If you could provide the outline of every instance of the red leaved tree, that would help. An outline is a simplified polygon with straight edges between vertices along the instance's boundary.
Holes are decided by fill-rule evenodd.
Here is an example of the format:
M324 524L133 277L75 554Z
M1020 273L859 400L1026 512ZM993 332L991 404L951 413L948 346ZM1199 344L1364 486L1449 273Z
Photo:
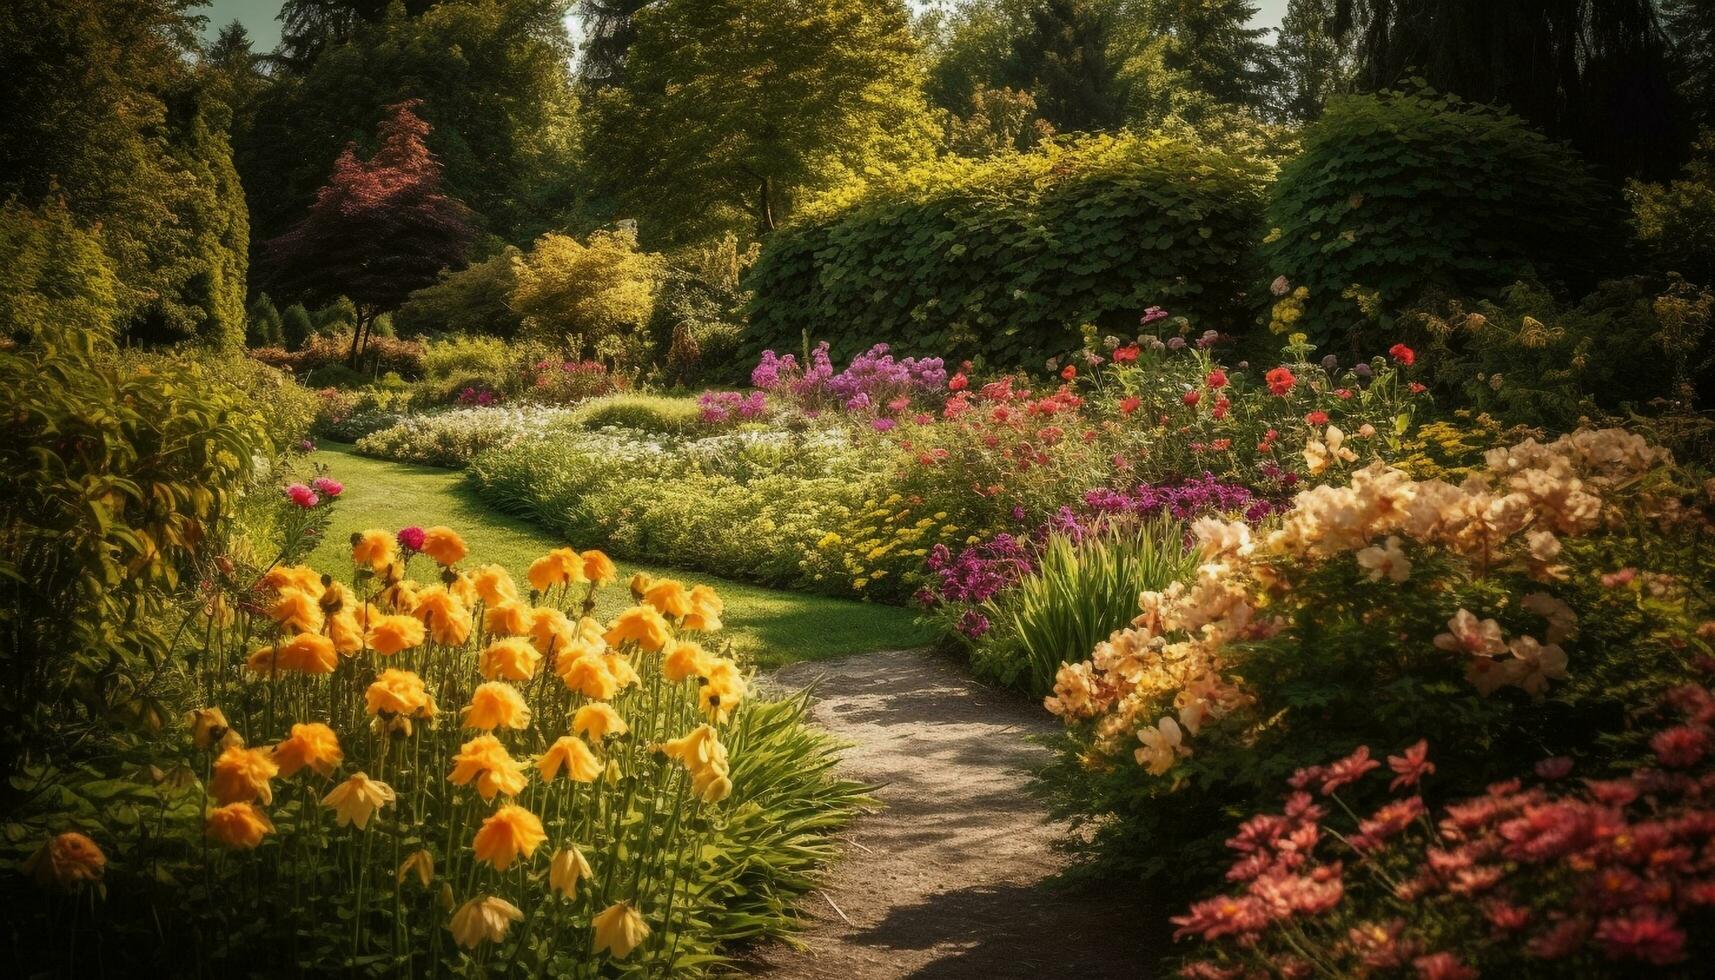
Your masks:
M284 234L263 244L269 289L277 295L301 296L315 303L346 296L355 304L358 318L349 358L355 368L377 314L396 307L413 291L435 283L442 269L462 265L474 234L467 207L441 190L442 168L423 140L431 128L413 111L421 102L413 100L393 105L379 130L382 145L368 161L361 161L348 143L305 217Z

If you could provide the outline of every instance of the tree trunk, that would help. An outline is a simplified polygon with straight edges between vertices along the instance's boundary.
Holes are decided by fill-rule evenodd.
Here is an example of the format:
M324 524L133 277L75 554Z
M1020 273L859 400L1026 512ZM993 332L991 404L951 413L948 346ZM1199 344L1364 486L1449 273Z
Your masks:
M759 219L760 229L763 234L772 233L775 229L775 223L773 214L771 197L772 181L770 177L762 177L759 193Z
M357 306L357 321L354 327L353 342L349 359L349 367L354 370L358 369L361 357L365 349L369 327L373 320L374 313L364 306Z

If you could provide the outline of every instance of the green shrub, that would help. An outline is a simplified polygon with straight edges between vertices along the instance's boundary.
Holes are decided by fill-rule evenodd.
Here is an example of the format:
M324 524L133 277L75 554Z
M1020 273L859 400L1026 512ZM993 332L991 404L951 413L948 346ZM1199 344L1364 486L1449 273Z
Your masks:
M308 310L301 303L294 303L281 313L281 330L282 344L287 351L300 351L306 347L315 331L314 322Z
M605 360L632 365L646 364L651 345L643 332L654 312L666 266L663 256L639 250L634 232L597 231L583 244L568 236L550 233L537 241L530 252L513 261L513 273L516 283L511 303L523 316L524 335L557 346L565 346L579 356L592 353Z
M31 210L11 200L0 206L0 323L9 334L35 336L57 334L67 329L83 330L102 337L111 337L119 314L120 285L103 249L99 234L78 227L63 203Z
M797 349L804 334L831 340L836 358L851 356L881 338L899 339L902 353L984 357L1002 365L1031 364L1077 345L1080 323L1133 324L1144 308L1158 304L1218 325L1233 323L1246 307L1242 295L1255 276L1249 260L1260 234L1264 187L1273 169L1267 163L1190 141L1125 135L1092 137L980 162L946 159L854 196L831 197L770 239L744 283L755 294L750 307L750 354L764 348Z
M1715 286L1715 129L1703 129L1693 149L1694 156L1686 165L1681 179L1662 185L1633 182L1627 186L1627 195L1633 208L1633 220L1640 241L1662 271L1677 272L1699 285Z
M509 246L499 254L457 272L445 274L437 284L413 292L395 315L396 326L404 335L434 334L447 332L488 335L511 339L518 334L523 318L510 306L516 283L513 268L520 250Z
M584 429L598 429L611 426L660 435L681 434L694 431L699 423L701 411L694 398L630 393L623 393L590 400L579 405L570 416L574 424Z
M534 407L523 409L495 407L453 409L406 416L390 426L372 431L356 440L356 450L362 454L387 459L454 468L463 467L482 452L540 434L565 424L566 412L560 409Z
M263 293L258 295L247 308L246 331L246 343L248 347L280 346L284 340L283 324L281 314L267 295Z
M1182 524L1160 522L1150 525L1120 525L1099 530L1080 542L1060 533L1051 534L1037 554L1034 570L983 604L991 630L973 643L970 654L973 670L980 676L1040 698L1051 692L1057 671L1065 664L1082 661L1095 646L1136 617L1139 593L1165 590L1171 583L1189 578L1196 560L1182 545Z
M1614 198L1570 148L1549 140L1512 115L1424 90L1346 97L1332 101L1323 117L1303 133L1303 153L1282 167L1268 204L1269 235L1264 251L1269 275L1283 277L1290 291L1278 302L1271 325L1277 332L1304 331L1319 345L1336 338L1357 348L1387 335L1359 338L1366 324L1389 317L1432 287L1460 296L1491 296L1515 282L1532 278L1584 288L1610 269L1622 236Z
M392 373L404 378L420 377L424 346L420 343L385 337L372 337L367 344L360 370L355 374L330 373L325 376L341 383L366 384L374 377ZM306 375L320 368L348 365L350 337L346 336L314 336L302 348L290 350L276 347L259 348L250 351L250 356L264 363L296 375ZM282 317L289 325L293 319L289 308Z
M351 368L343 363L327 363L312 368L305 374L305 384L312 388L357 388L365 385L371 380L368 376Z

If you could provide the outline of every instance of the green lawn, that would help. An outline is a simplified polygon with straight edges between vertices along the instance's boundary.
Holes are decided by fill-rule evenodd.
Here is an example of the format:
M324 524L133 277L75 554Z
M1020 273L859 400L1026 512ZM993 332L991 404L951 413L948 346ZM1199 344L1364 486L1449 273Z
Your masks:
M403 526L444 524L459 531L471 548L471 562L505 564L521 584L528 564L551 548L568 543L527 521L497 512L483 504L456 471L376 460L356 455L346 445L326 444L312 459L329 467L331 475L345 484L328 537L310 559L319 568L346 560L350 533L373 527L395 530ZM796 661L821 659L846 654L919 646L931 641L930 633L913 622L913 612L898 607L780 591L662 567L621 561L621 584L602 590L597 613L606 618L631 601L622 583L636 570L713 585L726 601L724 640L760 667L769 668Z

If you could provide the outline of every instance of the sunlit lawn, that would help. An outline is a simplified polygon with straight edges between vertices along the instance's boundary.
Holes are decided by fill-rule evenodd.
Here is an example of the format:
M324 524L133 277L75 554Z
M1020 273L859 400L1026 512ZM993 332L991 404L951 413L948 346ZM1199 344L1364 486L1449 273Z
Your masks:
M375 460L356 455L347 447L329 443L313 457L346 485L327 539L312 556L311 564L329 568L345 558L351 532L373 527L395 530L401 526L446 524L461 533L471 549L471 561L503 563L521 584L528 564L549 549L568 543L525 520L496 512L484 504L455 471ZM713 585L726 600L724 639L762 668L847 654L923 645L933 637L930 631L916 624L911 609L780 591L652 565L620 561L621 584L602 591L598 615L610 617L630 601L623 583L635 570ZM569 542L580 547L591 547L591 542Z

